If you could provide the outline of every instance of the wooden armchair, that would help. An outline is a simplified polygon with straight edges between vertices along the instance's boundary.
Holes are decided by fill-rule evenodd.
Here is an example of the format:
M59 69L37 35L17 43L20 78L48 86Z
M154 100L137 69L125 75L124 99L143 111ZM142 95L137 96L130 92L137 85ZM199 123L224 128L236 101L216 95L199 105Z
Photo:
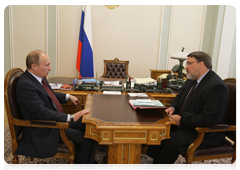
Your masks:
M67 129L69 126L69 124L60 122L45 120L22 120L22 117L19 106L16 99L16 85L18 81L20 76L23 72L23 70L19 68L12 68L7 74L4 81L4 98L5 104L8 120L10 131L12 143L13 164L18 164L18 155L15 155L15 152L18 146L19 139L21 138L21 135L23 131L23 126L30 127L55 128L61 129L60 130L61 137L64 143L60 143L59 145L57 154L53 157L60 158L68 159L71 161L68 163L74 163L75 155L74 146L72 142L68 139L65 133L64 129Z
M205 128L197 127L196 130L199 133L197 137L194 142L190 145L187 151L186 155L183 155L188 163L190 163L194 161L201 161L213 159L230 158L232 158L232 163L234 163L236 159L236 81L235 77L230 79L225 79L224 81L226 84L229 90L229 100L227 114L227 124L220 124L215 126L211 128ZM205 133L218 132L223 132L225 131L226 133L226 138L223 144L219 146L204 149L200 149L198 148L202 141L204 137Z
M102 76L102 78L124 78L129 77L128 73L129 61L121 61L117 58L113 59L115 60L104 60L104 72Z

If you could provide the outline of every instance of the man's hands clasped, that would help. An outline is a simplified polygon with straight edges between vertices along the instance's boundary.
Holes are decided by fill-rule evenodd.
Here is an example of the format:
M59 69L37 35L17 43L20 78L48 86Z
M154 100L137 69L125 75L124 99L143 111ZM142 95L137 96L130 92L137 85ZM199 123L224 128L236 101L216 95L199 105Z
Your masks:
M181 116L176 114L173 114L175 110L171 107L168 108L164 111L175 121L175 124L173 125L179 126L180 124L180 122Z

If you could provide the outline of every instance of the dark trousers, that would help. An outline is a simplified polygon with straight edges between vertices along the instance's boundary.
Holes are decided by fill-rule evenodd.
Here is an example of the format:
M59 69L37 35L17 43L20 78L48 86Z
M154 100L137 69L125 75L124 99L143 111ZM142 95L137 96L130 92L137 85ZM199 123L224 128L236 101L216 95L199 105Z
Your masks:
M169 139L163 140L161 141L161 145L149 145L148 148L147 155L148 155L154 159L154 164L173 164L177 159L179 154L180 154L179 150L178 141L178 134L177 129L172 130L172 126L170 134L171 138Z
M94 144L92 139L84 138L85 126L86 125L81 122L82 120L82 118L81 117L78 121L70 123L69 128L65 130L65 132L68 138L74 143L75 151L75 163L78 164L94 164Z

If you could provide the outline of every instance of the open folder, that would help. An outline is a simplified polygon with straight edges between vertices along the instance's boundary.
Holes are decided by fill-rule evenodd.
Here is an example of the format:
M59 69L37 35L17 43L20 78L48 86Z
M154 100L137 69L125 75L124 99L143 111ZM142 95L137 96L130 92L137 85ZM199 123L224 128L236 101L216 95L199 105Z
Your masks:
M136 100L129 100L129 104L131 105L133 109L138 109L136 108L143 109L154 109L163 108L167 108L158 100L142 99L138 99Z

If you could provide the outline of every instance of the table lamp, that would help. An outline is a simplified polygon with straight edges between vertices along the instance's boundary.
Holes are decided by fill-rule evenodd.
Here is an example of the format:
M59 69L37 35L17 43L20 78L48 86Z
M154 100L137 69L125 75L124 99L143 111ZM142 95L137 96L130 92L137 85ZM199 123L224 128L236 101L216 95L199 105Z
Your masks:
M173 59L178 59L180 63L179 65L178 74L178 78L181 79L182 79L182 69L184 68L183 65L183 61L186 60L187 60L187 55L189 54L188 52L184 52L184 48L183 46L181 52L178 52L172 53L170 57Z
M173 59L178 59L180 63L179 65L178 72L178 78L176 79L171 79L169 83L169 87L172 89L178 90L182 88L184 86L185 82L182 78L182 71L184 67L183 66L183 61L187 59L187 55L189 54L188 52L184 52L184 48L183 46L181 52L176 52L170 55L172 56L169 56Z

